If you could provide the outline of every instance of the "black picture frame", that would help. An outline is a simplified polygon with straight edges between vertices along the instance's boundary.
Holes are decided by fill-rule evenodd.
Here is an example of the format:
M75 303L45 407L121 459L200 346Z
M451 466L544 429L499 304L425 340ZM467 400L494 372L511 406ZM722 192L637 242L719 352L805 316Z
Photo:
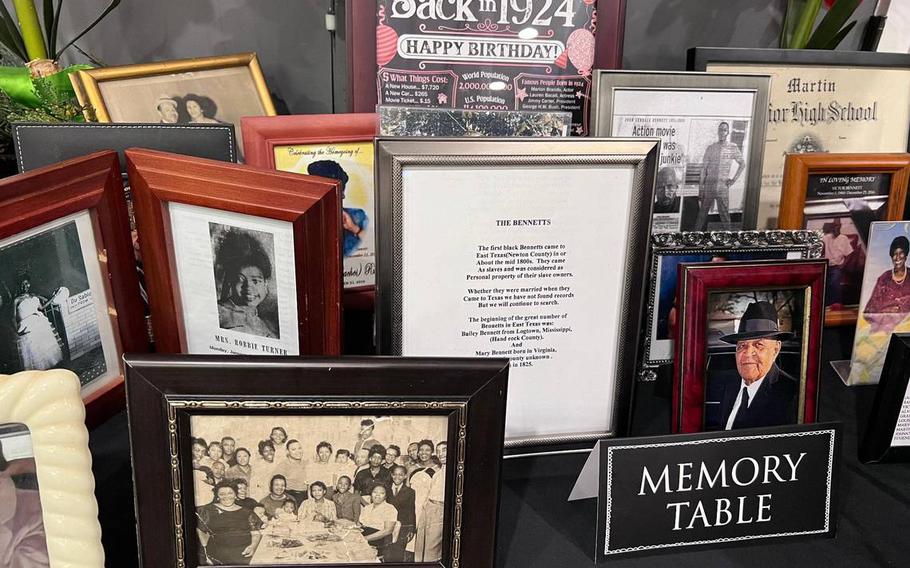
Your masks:
M407 566L494 566L494 559L508 370L507 359L463 359L242 357L167 355L128 355L124 357L140 563L147 566L176 565L197 566L196 538L186 538L196 530L192 494L180 488L193 486L191 443L188 424L192 415L266 414L303 415L336 414L369 415L421 414L446 415L449 419L449 444L454 446L449 463L453 474L446 481L446 503L454 505L445 518L442 562L407 564Z
M896 447L891 445L902 407L906 404L905 399L910 378L910 333L894 333L892 335L866 429L859 448L859 459L864 463L910 462L910 446Z

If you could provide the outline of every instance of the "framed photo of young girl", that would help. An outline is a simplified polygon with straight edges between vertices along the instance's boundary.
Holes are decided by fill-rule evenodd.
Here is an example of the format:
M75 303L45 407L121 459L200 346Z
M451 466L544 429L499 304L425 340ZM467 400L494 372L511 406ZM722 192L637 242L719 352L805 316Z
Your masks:
M0 274L0 373L9 374L25 370L68 369L79 377L90 424L98 424L123 407L123 386L121 357L124 352L145 352L149 347L137 274L135 269L128 217L116 152L100 152L0 180L0 266L5 267Z
M678 266L679 284L678 301L680 308L673 387L672 432L681 433L812 423L816 418L826 260L770 260L714 263L685 263Z
M56 369L47 371L26 371L0 377L0 442L0 533L3 545L0 549L0 565L7 567L29 566L53 568L96 568L104 565L104 558L88 441L89 436L85 424L85 410L80 394L80 378L68 370Z
M872 222L903 219L908 184L910 180L910 153L873 154L807 153L787 155L780 208L780 227L786 229L806 229L822 231L824 256L829 262L825 298L825 325L851 325L856 323L860 292L869 242L869 230Z
M352 566L368 563L431 566L493 566L508 367L507 359L395 359L353 358L317 360L155 355L126 357L131 439L134 471L142 471L135 485L141 563L182 560L187 568L216 564L266 566Z
M156 350L163 353L192 353L288 355L331 355L340 353L341 309L340 195L337 181L265 170L148 150L126 150L128 170L133 197L140 250L144 264Z
M244 153L248 164L269 169L326 177L338 181L342 197L342 243L345 298L345 307L371 309L375 279L375 198L373 169L374 161L373 141L377 130L377 115L372 113L355 114L303 115L272 117L243 117L241 125L244 136Z

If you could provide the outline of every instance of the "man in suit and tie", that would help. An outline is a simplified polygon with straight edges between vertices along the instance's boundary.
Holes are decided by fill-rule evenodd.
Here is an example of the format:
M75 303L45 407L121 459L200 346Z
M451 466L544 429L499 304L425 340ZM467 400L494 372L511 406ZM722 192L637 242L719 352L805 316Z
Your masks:
M705 425L705 430L727 430L792 424L796 423L796 403L798 399L798 381L779 368L776 363L783 341L792 337L793 333L780 331L776 311L771 302L759 301L749 304L740 321L737 333L722 336L719 340L735 345L736 370L710 371L707 379Z
M416 533L416 492L404 483L407 477L407 467L396 465L391 469L392 481L391 489L388 493L387 502L393 505L398 510L398 521L401 525L398 538L389 548L387 554L390 558L384 558L388 562L414 562L413 553L406 551L406 546Z

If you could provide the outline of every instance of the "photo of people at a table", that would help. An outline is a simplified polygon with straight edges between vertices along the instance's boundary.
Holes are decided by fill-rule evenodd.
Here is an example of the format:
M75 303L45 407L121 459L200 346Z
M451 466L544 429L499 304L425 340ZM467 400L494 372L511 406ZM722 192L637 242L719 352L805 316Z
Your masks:
M229 565L432 562L441 560L445 509L447 434L448 419L444 416L230 416L200 415L192 416L192 460L199 558L201 565Z

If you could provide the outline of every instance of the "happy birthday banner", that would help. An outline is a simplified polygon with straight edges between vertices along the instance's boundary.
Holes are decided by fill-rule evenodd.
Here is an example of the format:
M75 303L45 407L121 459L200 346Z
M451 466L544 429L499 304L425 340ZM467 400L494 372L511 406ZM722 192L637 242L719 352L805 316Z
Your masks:
M477 110L565 111L573 114L573 134L587 133L587 112L590 100L591 76L595 52L596 0L451 0L445 3L434 0L379 0L376 27L379 105L409 106Z

